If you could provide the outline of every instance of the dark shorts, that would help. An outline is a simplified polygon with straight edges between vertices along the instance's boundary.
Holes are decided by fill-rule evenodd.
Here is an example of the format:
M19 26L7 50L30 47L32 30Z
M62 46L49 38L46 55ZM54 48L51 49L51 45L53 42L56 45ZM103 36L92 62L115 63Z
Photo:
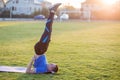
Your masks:
M47 51L49 44L50 41L46 43L38 42L36 43L34 47L35 52L37 55L41 55L45 53Z

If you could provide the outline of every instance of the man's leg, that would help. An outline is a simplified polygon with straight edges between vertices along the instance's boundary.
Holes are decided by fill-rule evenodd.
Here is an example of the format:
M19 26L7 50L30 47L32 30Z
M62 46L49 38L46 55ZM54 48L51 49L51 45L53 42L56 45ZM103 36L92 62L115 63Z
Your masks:
M44 32L41 37L40 39L41 40L37 42L34 47L35 51L35 52L37 55L41 55L45 53L47 51L49 44L51 36L52 28L53 21L55 12L57 9L61 4L59 3L55 5L50 9L50 14L48 19L47 20Z

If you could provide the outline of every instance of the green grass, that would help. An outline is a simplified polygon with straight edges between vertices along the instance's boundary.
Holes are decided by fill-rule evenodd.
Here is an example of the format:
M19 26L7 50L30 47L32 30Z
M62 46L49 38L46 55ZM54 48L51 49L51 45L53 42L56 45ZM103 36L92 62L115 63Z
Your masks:
M46 55L49 63L55 63L59 65L59 71L58 73L54 75L48 74L40 74L34 75L18 73L8 73L0 72L0 80L120 80L120 22L55 22L53 26L53 28L52 39L48 50ZM26 22L19 22L15 21L17 22L0 22L0 65L19 66L26 66L33 55L34 54L34 50L33 48L34 44L38 41L44 29L44 26L45 22L32 21Z

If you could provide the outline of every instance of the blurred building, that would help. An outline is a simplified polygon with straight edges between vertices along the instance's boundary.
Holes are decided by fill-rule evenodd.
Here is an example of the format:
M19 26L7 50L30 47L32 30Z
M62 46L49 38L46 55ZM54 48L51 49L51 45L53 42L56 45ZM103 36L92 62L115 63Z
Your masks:
M100 20L106 19L104 20L108 19L106 20L110 19L114 19L119 18L119 12L118 12L120 9L120 0L117 0L119 1L114 4L110 5L106 5L106 3L104 3L100 0L87 0L81 4L81 10L82 14L81 17L83 19L92 20L90 19L94 20L93 19L95 20L100 19L98 20L102 19Z
M43 4L44 0L39 0L39 3L36 3L35 0L10 0L6 2L6 8L10 10L11 14L16 15L24 14L25 15L29 15L35 12L36 11L41 11L42 9L42 5L43 7L42 2ZM50 3L45 3L48 5L50 5Z
M101 4L100 0L87 0L81 4L81 9L82 15L82 19L90 19L94 17L92 14L92 11L99 11L101 8Z

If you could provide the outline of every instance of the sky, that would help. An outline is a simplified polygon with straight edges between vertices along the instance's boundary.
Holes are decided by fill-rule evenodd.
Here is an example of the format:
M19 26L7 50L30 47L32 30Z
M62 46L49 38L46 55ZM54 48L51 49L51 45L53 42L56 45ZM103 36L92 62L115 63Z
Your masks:
M58 2L66 4L68 4L68 3L73 6L77 8L80 8L81 4L80 6L80 3L86 1L84 0L46 0L53 3L58 3Z

